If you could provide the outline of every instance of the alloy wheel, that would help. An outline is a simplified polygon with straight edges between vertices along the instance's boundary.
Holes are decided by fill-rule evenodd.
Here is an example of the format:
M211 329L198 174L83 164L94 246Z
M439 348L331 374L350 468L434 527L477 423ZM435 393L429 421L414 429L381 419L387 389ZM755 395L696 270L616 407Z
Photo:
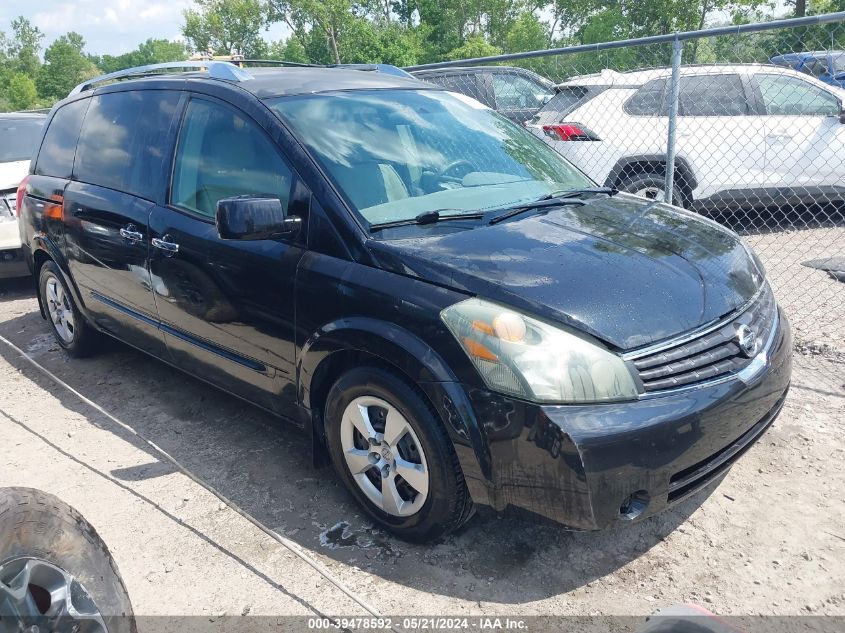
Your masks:
M75 325L73 308L69 298L58 278L51 274L47 278L45 286L46 301L48 313L58 335L65 343L69 343L73 342L75 331Z
M107 627L96 605L90 595L80 582L66 571L44 560L36 558L23 557L4 563L0 568L0 619L17 619L19 630L34 633L45 631L60 633L107 633Z
M356 483L372 503L391 516L406 517L419 511L427 499L429 490L429 472L422 444L408 421L394 406L379 398L371 396L361 396L351 401L344 411L341 421L341 444L346 464Z
M651 200L659 200L661 201L665 199L665 190L656 186L647 186L639 189L634 192L635 195Z

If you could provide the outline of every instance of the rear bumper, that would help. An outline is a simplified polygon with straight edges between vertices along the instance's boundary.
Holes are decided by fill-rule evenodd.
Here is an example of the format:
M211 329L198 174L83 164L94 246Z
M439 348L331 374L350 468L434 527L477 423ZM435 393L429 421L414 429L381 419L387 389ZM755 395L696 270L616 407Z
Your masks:
M788 390L791 373L792 339L788 323L781 313L776 332L758 371L754 375L631 402L585 406L538 406L478 390L467 391L477 418L484 428L490 448L492 480L483 494L494 507L516 506L559 522L574 530L600 529L648 517L691 495L719 477L764 433L778 415Z
M22 248L14 248L0 250L0 279L23 277L30 274L30 270L25 258L24 253Z

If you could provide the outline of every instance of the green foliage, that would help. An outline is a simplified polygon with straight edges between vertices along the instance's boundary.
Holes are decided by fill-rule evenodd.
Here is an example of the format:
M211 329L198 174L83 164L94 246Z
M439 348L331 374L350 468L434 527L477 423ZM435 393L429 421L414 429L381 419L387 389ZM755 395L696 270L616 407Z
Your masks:
M260 0L195 0L198 10L191 9L184 11L185 22L182 32L192 50L204 52L210 50L217 55L227 55L237 51L248 57L256 57L256 53L267 53L267 45L260 37L259 33L265 22L264 8Z
M9 104L13 110L24 110L32 107L36 104L38 96L35 83L30 77L20 72L15 72L9 79L6 94Z
M467 39L465 43L449 52L445 56L447 60L467 59L497 55L501 53L501 49L489 43L480 34Z
M142 43L133 51L118 56L106 55L92 58L92 62L104 73L109 73L137 66L174 61L185 60L187 53L185 45L180 42L173 42L162 39L149 39Z
M550 40L550 28L548 24L540 19L532 12L525 12L516 19L506 35L506 49L510 52L518 52L540 50L548 47Z
M44 57L45 62L38 72L36 83L39 95L51 99L60 99L68 95L69 91L82 81L98 74L98 69L83 52L84 42L82 36L75 32L71 32L66 35L59 37L45 50Z

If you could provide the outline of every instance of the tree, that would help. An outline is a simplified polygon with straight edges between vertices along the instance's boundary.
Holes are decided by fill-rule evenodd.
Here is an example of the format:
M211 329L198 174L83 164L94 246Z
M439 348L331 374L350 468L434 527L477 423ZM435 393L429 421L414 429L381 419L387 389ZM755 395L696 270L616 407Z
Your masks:
M29 77L21 73L14 73L9 80L6 96L10 106L15 110L22 110L30 108L36 103L38 97L35 82Z
M307 63L310 61L300 38L292 36L285 40L279 40L270 44L268 56L269 59L293 62L298 63Z
M517 52L541 50L548 46L550 37L550 29L548 24L540 19L532 12L525 12L517 18L506 35L506 52Z
M471 37L461 46L447 53L446 59L451 60L467 59L497 55L501 53L500 49L487 42L481 35L476 35Z
M340 43L346 30L352 27L356 17L353 12L352 0L267 0L267 20L272 21L282 21L295 33L301 34L303 46L308 50L309 46L305 39L309 39L311 44L315 44L312 31L316 30L324 38L333 62L341 64Z
M38 56L41 48L41 42L44 36L39 29L31 24L26 18L20 16L11 22L12 32L11 38L7 38L4 34L0 33L0 48L5 59L5 65L8 70L33 77L38 71L41 64Z
M45 63L39 71L36 82L39 95L46 98L59 99L67 96L71 89L84 80L96 75L99 71L89 59L83 54L84 40L78 33L71 32L66 35L59 37L45 50L44 57Z
M184 10L185 23L181 31L192 49L198 51L212 50L214 54L227 55L237 51L248 57L255 57L267 52L267 45L259 34L262 27L265 23L265 12L260 0L195 0L200 10Z
M108 73L137 66L174 61L185 60L187 53L185 45L180 42L173 42L162 39L148 39L137 47L134 51L117 56L105 55L92 60L104 73Z

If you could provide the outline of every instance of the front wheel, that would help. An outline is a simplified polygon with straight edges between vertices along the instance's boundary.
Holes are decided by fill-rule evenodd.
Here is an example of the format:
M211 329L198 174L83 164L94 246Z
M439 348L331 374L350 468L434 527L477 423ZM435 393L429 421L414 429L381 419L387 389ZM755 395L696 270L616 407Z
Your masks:
M661 174L644 173L632 175L626 178L619 184L618 189L650 200L655 200L661 202L665 200L665 179ZM677 185L673 185L672 203L678 206L686 206L683 194Z
M21 488L0 488L0 631L76 631L88 633L136 633L136 626L129 597L111 554L92 526L75 510L54 496L33 489Z
M376 367L363 367L349 371L340 377L328 394L325 410L326 430L329 450L335 467L347 488L378 524L405 539L420 542L432 540L458 528L471 516L472 505L454 449L446 431L422 395L391 372Z

